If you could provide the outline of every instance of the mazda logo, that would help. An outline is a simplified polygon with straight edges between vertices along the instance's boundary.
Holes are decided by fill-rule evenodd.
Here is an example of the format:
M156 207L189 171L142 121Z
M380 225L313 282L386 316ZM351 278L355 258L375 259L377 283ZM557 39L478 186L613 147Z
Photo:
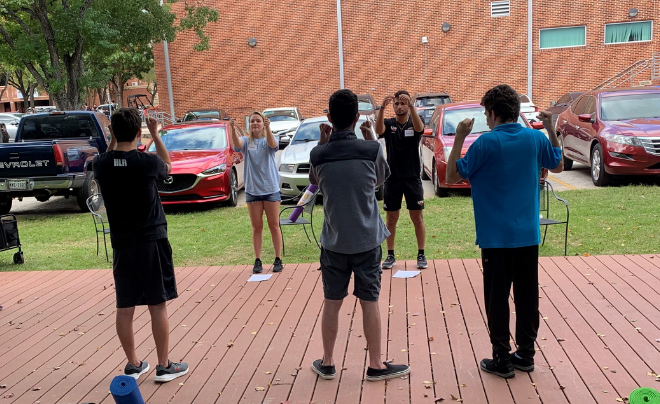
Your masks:
M174 180L172 176L168 176L164 181L165 184L169 185L173 184Z

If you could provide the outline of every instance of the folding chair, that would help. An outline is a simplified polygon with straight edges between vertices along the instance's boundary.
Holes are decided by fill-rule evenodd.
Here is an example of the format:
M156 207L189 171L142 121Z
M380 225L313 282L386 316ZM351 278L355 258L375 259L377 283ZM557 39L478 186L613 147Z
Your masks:
M314 232L313 221L313 211L319 190L318 189L304 205L297 205L284 207L280 212L280 229L282 236L282 245L283 257L285 254L285 248L284 237L282 227L285 226L302 225L309 242L311 243L311 239L309 236L306 225L309 225L313 237L319 249L321 248ZM292 222L288 217L282 219L282 213L288 210L292 210L299 206L303 206L303 211L296 221ZM305 218L306 214L310 219Z
M103 234L104 246L105 247L106 259L109 263L108 249L107 248L106 235L110 234L110 230L105 207L102 196L99 192L89 197L86 202L88 208L93 218L96 232L97 246L96 254L98 257L99 252L100 242L99 234Z
M544 245L549 225L565 224L565 242L564 255L567 256L567 242L569 219L569 206L567 201L559 197L555 192L553 186L547 181L542 179L540 186L540 213L541 211L540 225L545 227L542 245ZM561 221L550 219L550 191L551 191L555 199L564 203L566 210L566 221Z

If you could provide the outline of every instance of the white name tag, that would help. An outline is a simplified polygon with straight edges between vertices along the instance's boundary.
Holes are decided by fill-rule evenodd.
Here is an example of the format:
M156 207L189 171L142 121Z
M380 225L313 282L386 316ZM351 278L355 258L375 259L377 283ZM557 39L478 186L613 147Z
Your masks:
M248 146L248 150L252 151L256 151L257 149L257 144L255 143L250 143Z
M413 137L414 135L414 130L412 129L406 129L404 135L406 137Z

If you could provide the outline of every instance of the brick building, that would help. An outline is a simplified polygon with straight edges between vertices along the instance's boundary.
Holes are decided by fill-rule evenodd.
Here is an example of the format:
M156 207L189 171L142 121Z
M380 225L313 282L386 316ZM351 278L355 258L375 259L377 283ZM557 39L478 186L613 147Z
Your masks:
M528 0L495 1L477 0L377 0L366 2L343 0L341 4L345 86L358 93L370 92L379 103L384 96L402 88L412 91L447 91L456 101L479 99L488 88L503 82L511 85L521 93L528 93ZM306 117L321 115L330 94L340 87L336 1L309 1L205 0L205 4L220 10L220 21L207 27L212 50L197 53L192 49L197 37L192 33L183 33L169 46L174 100L177 117L190 108L220 106L236 116L269 107L298 106ZM656 0L534 0L532 16L532 100L542 108L568 91L589 90L638 61L650 59L654 52L660 52L660 2ZM156 67L160 91L160 109L169 112L163 49L162 45L156 47ZM651 67L642 70L633 80L636 85L651 78ZM184 3L175 3L172 9L182 14ZM256 47L247 43L251 37L257 40ZM443 23L448 23L448 30L442 30Z

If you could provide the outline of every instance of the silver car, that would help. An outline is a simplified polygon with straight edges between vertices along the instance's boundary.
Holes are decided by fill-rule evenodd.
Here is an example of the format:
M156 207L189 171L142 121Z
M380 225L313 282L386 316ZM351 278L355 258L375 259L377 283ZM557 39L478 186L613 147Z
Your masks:
M280 191L282 195L291 196L298 196L309 184L310 160L310 152L318 143L320 139L320 125L323 123L330 124L326 116L322 116L308 119L302 122L293 135L290 143L284 150L281 156L279 169L280 179ZM369 116L361 115L356 125L356 135L361 139L363 138L359 126L368 119L372 121L372 131L376 139L378 137L375 132L375 126L373 120ZM383 196L383 185L375 189L376 195L378 200L382 200ZM384 142L379 140L384 152L385 150Z
M4 123L6 127L7 131L9 135L10 142L13 142L16 136L18 125L20 121L20 117L23 114L11 113L0 113L0 123Z

